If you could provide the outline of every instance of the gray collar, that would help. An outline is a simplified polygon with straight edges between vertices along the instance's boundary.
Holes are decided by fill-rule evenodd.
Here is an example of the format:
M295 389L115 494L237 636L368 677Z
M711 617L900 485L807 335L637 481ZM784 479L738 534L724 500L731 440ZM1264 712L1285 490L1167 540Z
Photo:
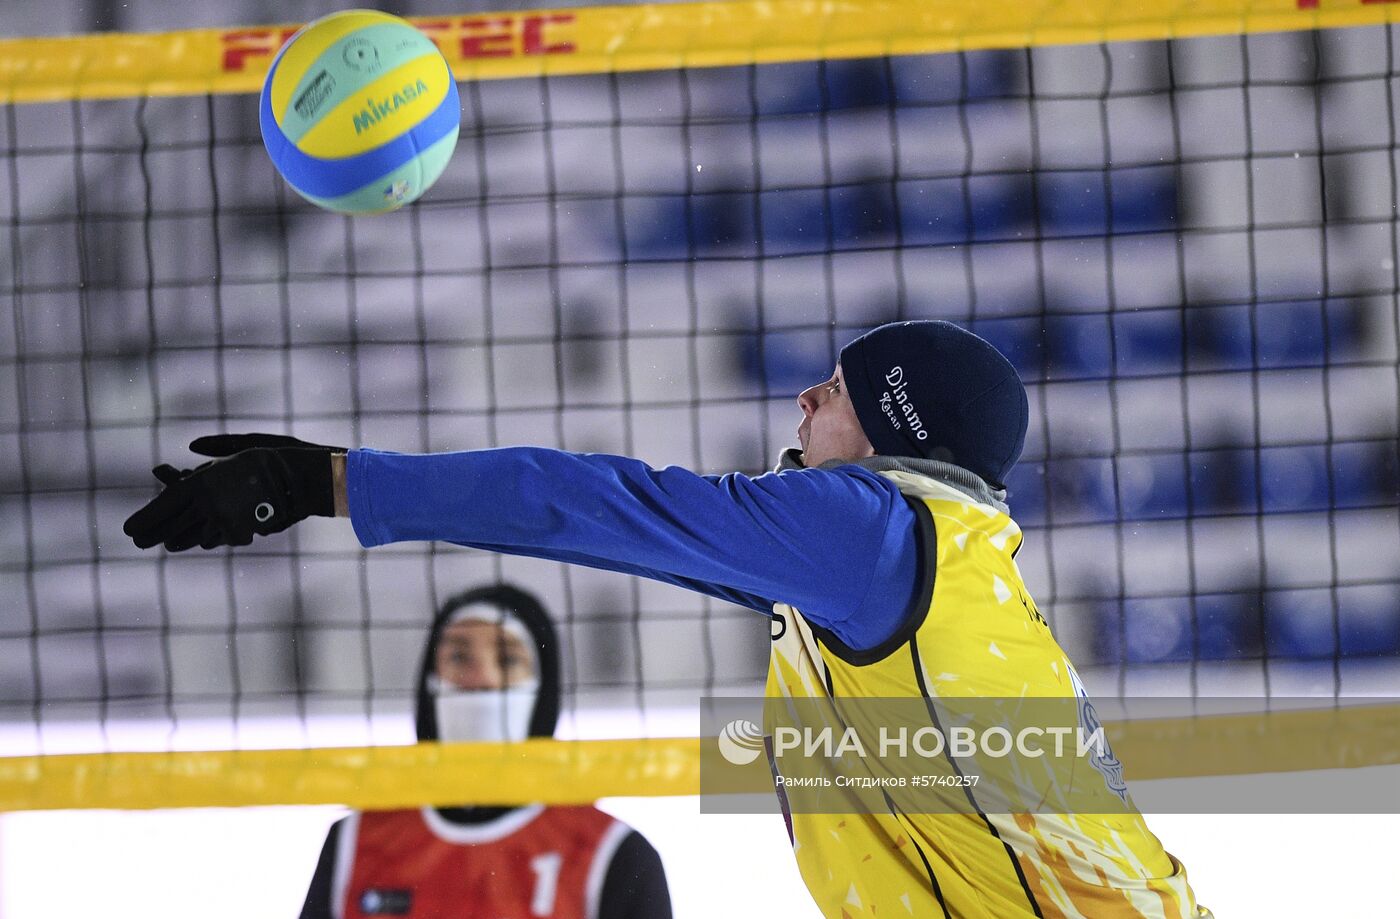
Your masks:
M986 481L967 469L942 461L910 457L875 456L855 461L830 460L816 468L830 470L846 465L856 465L873 472L894 471L928 477L952 487L979 502L993 507L1009 516L1010 511L1006 501L1007 493L1005 489L994 489ZM801 459L801 451L795 447L782 450L776 472L805 469Z

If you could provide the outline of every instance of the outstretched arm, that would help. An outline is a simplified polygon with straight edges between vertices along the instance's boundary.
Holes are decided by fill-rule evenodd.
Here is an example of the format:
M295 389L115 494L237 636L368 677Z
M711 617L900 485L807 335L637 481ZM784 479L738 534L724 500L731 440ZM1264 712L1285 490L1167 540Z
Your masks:
M917 580L914 514L891 481L858 467L792 471L752 477L743 475L703 476L677 466L657 470L634 458L525 447L414 455L355 449L346 457L346 501L358 538L366 547L407 540L440 540L510 554L534 556L653 577L690 587L713 585L766 601L791 604L855 648L873 647L900 625Z
M656 470L633 458L525 447L420 455L341 450L265 435L222 435L196 441L192 448L219 458L192 471L156 470L166 489L127 521L126 531L142 548L162 543L170 550L248 544L254 536L275 533L310 515L348 515L365 547L408 540L441 540L502 553L539 557L655 578L766 612L775 601L792 605L855 649L871 648L893 634L903 621L919 575L913 513L891 481L856 466L758 475L703 476L674 466Z

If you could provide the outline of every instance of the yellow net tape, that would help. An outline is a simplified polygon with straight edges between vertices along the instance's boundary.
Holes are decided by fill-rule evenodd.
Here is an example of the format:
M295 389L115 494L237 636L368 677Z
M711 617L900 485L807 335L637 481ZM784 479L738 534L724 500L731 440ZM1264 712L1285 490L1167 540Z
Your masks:
M439 45L459 80L718 66L1124 40L1141 40L1380 24L1395 19L1395 6L1370 0L1083 0L1035 3L976 0L737 0L717 2L527 11L419 18L412 20ZM272 25L259 27L0 40L0 99L20 102L257 91L276 51L298 25Z
M414 22L439 45L460 80L717 66L1124 40L1143 40L1380 24L1396 19L1396 6L1365 0L1087 0L1038 4L953 0L739 0L735 2L628 6L416 18ZM98 754L0 758L0 810L72 808L137 808L338 803L364 809L459 803L468 783L474 803L583 802L611 796L698 794L701 738L292 750ZM16 102L257 91L277 50L297 25L0 40L0 99ZM1301 712L1129 722L1115 726L1110 735L1133 780L1400 764L1400 707L1370 706Z
M69 755L0 758L0 811L81 808L135 809L337 803L361 809L387 809L428 804L461 804L464 789L470 789L472 803L484 805L542 801L558 804L583 803L611 797L699 795L701 744L716 744L715 738L651 738L601 741L530 741L519 744L430 744L391 747ZM1375 705L1313 710L1134 721L1111 724L1105 729L1131 780L1253 774L1400 764L1400 705ZM766 792L765 786L733 790Z
M77 808L154 808L341 803L364 809L386 809L427 804L462 803L464 789L470 789L473 804L511 804L543 800L555 804L586 803L614 795L681 795L698 793L699 740L684 738L564 742L537 740L514 744L425 744L406 746L155 753L121 753L0 758L0 811Z

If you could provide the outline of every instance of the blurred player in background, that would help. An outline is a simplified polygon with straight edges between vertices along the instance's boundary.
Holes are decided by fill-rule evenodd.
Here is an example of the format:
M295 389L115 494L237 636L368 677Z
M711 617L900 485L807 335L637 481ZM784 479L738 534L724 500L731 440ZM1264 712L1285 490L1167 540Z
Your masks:
M407 540L442 540L491 551L544 557L655 578L758 610L774 619L767 694L841 701L866 697L937 698L940 694L1074 699L1083 694L1069 662L1031 600L1013 559L1023 536L1009 514L1003 482L1022 452L1029 417L1026 391L1010 363L987 342L949 322L917 321L880 326L843 347L832 377L801 393L800 450L786 450L775 474L704 476L673 466L658 471L635 459L525 447L424 455L330 448L270 435L223 435L195 440L192 450L217 459L191 472L157 469L165 490L128 520L125 530L141 548L162 544L170 551L250 543L254 535L277 532L310 515L348 516L365 547ZM1182 865L1166 852L1131 804L1118 772L1084 769L1073 778L1091 793L1127 803L1128 813L1004 814L983 812L971 791L967 813L791 814L794 849L805 882L823 913L833 919L882 916L1027 917L1202 917Z
M669 919L671 912L663 866L655 849L634 829L591 806L560 807L535 804L517 807L462 806L354 813L330 827L301 915L302 919L346 919L379 916L503 919L507 917L596 917L600 919ZM533 595L507 584L477 588L447 600L432 623L418 676L415 726L420 741L502 741L553 736L561 702L557 636L546 610Z

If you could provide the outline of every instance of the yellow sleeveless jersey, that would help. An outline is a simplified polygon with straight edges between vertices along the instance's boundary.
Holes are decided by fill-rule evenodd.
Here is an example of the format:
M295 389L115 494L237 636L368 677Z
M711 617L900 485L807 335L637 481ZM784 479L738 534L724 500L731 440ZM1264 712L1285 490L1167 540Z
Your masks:
M795 854L803 879L823 913L831 919L914 916L959 919L1139 919L1188 919L1211 915L1197 907L1183 866L1167 853L1132 805L1115 760L1079 779L1080 785L1120 799L1101 813L985 813L971 790L963 813L906 813L891 801L886 813L789 814ZM819 699L839 716L842 705L854 699L1059 698L1088 700L1069 661L1030 598L1013 558L1023 536L1011 517L931 478L887 471L919 518L922 587L905 628L880 648L858 653L787 605L777 604L766 694L771 699Z

